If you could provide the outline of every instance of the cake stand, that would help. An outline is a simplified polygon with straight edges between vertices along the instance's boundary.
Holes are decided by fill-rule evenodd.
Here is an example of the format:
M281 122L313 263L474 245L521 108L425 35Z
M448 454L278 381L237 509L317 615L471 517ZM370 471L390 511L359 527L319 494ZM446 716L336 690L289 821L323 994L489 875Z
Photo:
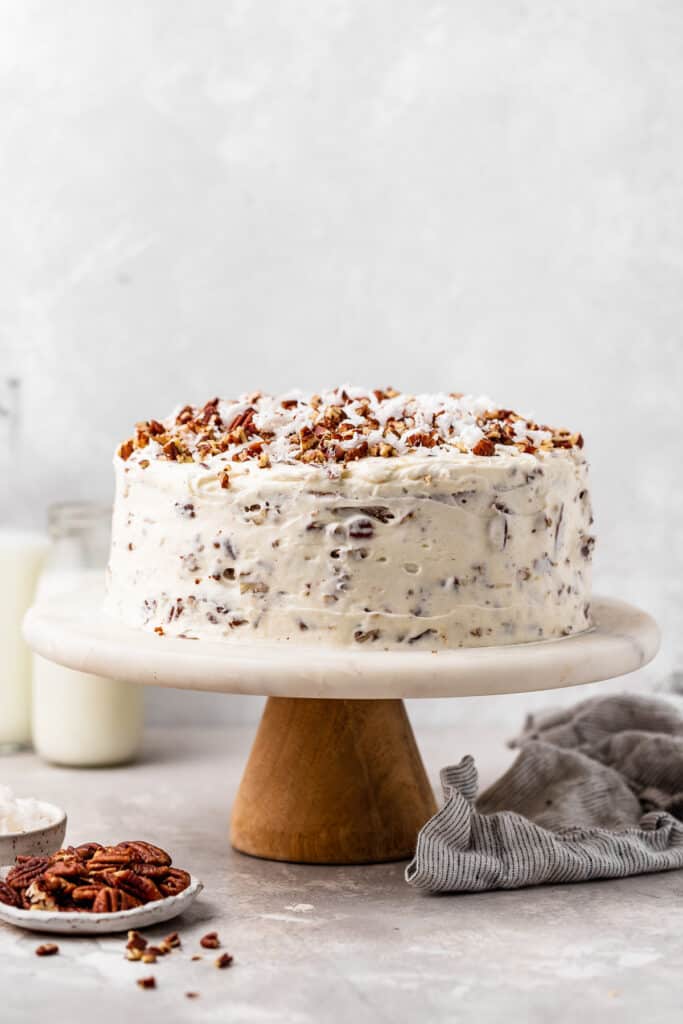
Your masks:
M659 646L658 628L649 615L619 600L593 600L594 629L562 640L495 648L478 648L443 651L336 649L284 644L209 642L155 635L118 624L101 614L102 592L90 584L75 593L33 607L26 616L24 630L29 646L44 658L86 673L149 685L268 696L267 702L232 811L231 843L240 852L269 859L309 863L357 864L397 860L412 856L418 831L437 809L402 698L460 697L543 690L602 680L632 672L652 660Z

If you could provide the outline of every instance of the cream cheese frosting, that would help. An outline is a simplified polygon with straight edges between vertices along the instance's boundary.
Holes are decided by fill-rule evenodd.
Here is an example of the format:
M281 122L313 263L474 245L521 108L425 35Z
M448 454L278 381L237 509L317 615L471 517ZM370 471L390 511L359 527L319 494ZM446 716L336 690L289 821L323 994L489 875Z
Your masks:
M240 642L261 640L377 648L446 648L527 642L569 635L590 626L592 515L581 435L542 427L485 399L441 395L412 397L389 391L369 392L346 388L318 396L251 396L232 403L215 400L200 409L186 407L164 421L146 421L116 455L116 494L106 607L109 614L131 625L166 634Z

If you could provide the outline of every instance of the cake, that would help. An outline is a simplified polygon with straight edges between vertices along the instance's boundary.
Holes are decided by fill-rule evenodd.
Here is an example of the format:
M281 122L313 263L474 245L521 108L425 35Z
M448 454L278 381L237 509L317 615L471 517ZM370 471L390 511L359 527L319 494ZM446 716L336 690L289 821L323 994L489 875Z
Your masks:
M237 643L262 641L372 649L437 649L526 643L573 635L590 627L592 516L582 435L541 425L485 399L456 393L412 396L391 389L370 390L346 387L319 394L249 395L233 401L214 399L202 407L185 406L167 419L138 423L134 436L121 444L115 457L116 489L106 603L107 614L128 625L168 635Z

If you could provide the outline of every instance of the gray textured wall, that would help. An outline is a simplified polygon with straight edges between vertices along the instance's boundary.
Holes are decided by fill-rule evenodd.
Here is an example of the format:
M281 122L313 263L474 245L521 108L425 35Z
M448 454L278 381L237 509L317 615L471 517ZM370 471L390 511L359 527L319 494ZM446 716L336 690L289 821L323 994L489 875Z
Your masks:
M175 403L256 388L315 387L349 379L413 389L472 389L584 432L592 462L599 533L598 589L641 603L658 616L665 630L664 651L645 679L656 682L683 668L681 617L683 551L679 397L683 380L683 238L683 5L677 0L557 0L553 2L301 0L297 2L138 0L0 0L0 180L4 223L0 236L0 369L22 376L26 402L22 491L13 510L38 521L49 499L110 494L110 449L137 418L165 414ZM153 698L154 715L252 714L248 702L160 694Z

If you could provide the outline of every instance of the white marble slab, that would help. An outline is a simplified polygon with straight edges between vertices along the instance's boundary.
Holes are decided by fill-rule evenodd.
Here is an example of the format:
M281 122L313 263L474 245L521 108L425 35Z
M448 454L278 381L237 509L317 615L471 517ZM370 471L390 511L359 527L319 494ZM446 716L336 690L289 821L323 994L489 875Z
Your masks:
M593 605L595 628L577 636L545 643L432 652L407 650L377 651L306 647L293 644L194 641L157 635L121 625L101 614L101 594L95 585L31 609L25 619L25 636L32 649L47 659L89 673L151 685L230 693L319 698L406 698L453 697L521 692L570 686L620 676L638 669L652 659L659 648L659 630L650 615L616 599L595 598Z

